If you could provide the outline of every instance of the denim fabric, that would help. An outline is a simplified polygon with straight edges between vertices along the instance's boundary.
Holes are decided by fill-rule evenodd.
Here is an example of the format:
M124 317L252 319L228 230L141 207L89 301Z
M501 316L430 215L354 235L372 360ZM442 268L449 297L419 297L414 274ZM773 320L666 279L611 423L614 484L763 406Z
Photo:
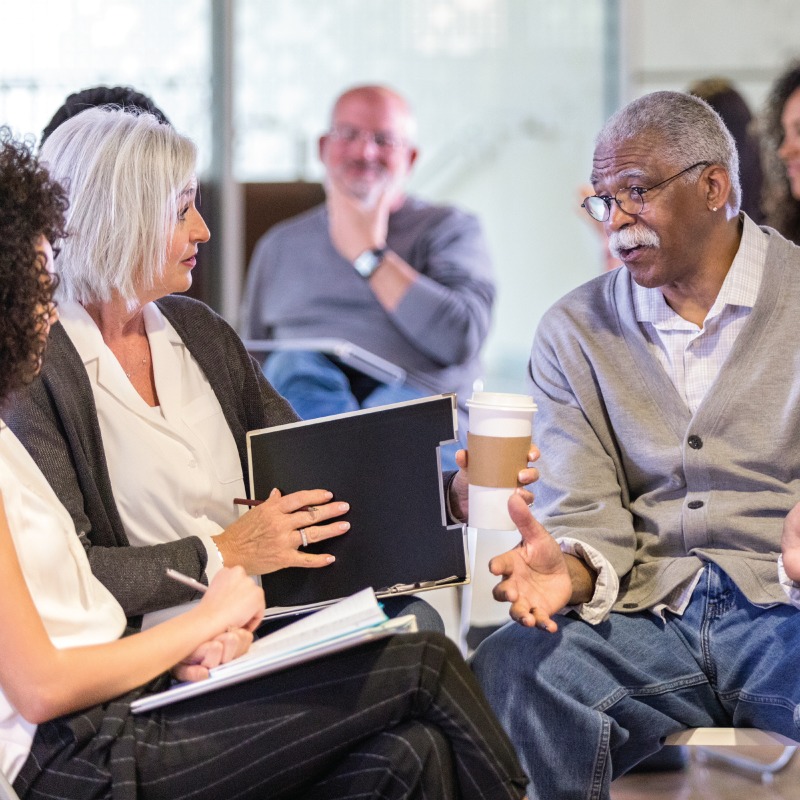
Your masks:
M387 616L393 618L405 615L412 615L416 617L418 630L445 634L445 626L442 617L428 602L414 595L404 595L398 596L381 598L380 601Z
M526 773L531 777L529 800L608 799L611 781L660 748L665 736L688 727L735 726L769 729L796 739L800 737L800 670L796 669L800 646L800 613L788 604L762 608L750 604L720 568L708 563L683 617L667 614L666 622L647 612L628 615L613 613L607 621L593 627L572 615L558 617L559 631L555 634L510 623L482 642L471 664L490 702L514 742Z
M295 350L277 351L266 360L264 367L264 374L274 388L287 399L301 419L312 419L400 402L423 397L424 393L405 384L396 386L379 383L360 404L355 396L347 376L334 362L321 353ZM464 444L452 444L441 447L442 467L444 471L458 469L455 460L455 452Z

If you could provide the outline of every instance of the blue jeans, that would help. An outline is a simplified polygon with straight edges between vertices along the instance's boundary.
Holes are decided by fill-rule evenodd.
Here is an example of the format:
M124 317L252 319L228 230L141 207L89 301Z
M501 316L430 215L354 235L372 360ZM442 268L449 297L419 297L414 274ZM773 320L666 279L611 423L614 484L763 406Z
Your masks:
M529 800L575 799L608 800L611 781L660 748L666 735L691 727L735 726L767 729L800 739L800 668L800 612L789 606L753 607L719 567L708 563L682 618L668 613L665 623L651 613L613 614L606 622L593 627L572 615L558 617L559 631L555 634L510 623L482 642L471 664L490 702L513 741L526 773L531 777Z
M444 621L436 610L424 600L414 595L400 595L402 596L384 597L379 600L387 617L394 618L405 615L412 615L416 617L418 630L432 632L445 633Z
M332 361L322 353L296 350L284 350L273 353L265 362L264 374L275 389L287 400L302 419L312 419L411 400L426 396L423 392L405 384L393 385L376 383L360 401L356 396L347 375ZM466 445L458 443L441 446L442 470L456 470L455 452Z

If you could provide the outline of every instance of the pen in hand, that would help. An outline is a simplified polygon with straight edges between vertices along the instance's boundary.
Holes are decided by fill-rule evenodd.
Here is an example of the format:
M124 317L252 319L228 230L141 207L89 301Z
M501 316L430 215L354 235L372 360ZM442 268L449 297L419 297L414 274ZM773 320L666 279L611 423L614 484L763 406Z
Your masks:
M209 587L192 578L176 570L167 567L166 572L167 577L172 579L194 589L200 593L205 593Z

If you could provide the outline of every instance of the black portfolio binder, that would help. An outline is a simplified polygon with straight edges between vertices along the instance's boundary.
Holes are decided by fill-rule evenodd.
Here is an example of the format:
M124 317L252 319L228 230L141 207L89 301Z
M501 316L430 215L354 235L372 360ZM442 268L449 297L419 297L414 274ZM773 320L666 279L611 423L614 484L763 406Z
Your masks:
M464 526L448 524L437 445L455 440L457 433L455 395L446 394L249 432L250 499L264 500L275 486L284 494L305 489L329 489L336 500L348 501L351 510L344 517L352 526L345 535L309 545L308 551L336 555L334 564L320 569L289 568L261 576L268 607L286 609L328 603L370 586L379 597L468 582L469 573Z

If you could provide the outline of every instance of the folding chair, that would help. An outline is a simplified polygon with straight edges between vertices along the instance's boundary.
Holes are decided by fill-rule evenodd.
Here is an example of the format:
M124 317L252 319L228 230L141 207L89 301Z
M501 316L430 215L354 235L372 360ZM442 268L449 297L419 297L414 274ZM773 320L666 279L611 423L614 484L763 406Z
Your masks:
M299 338L297 339L257 339L244 341L245 348L253 355L262 355L281 350L295 350L319 352L336 357L343 363L385 384L396 385L404 383L407 379L406 370L346 340L331 338Z
M665 745L683 745L696 746L703 761L714 762L735 767L746 773L758 775L764 784L771 783L775 774L784 768L792 759L798 748L798 743L780 734L752 728L691 728L666 737ZM777 746L784 746L781 754L772 762L763 762L755 759L722 752L711 748L735 746Z

